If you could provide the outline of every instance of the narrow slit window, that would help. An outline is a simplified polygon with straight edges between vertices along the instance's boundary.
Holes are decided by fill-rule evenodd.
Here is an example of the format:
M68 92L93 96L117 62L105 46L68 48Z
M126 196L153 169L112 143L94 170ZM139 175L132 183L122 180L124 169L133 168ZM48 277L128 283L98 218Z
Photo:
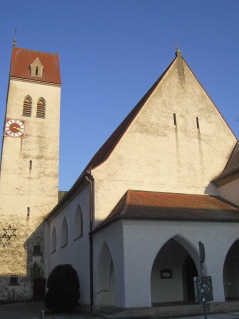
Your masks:
M176 114L177 113L173 113L174 125L176 126L177 125Z
M57 242L56 231L55 226L52 233L52 253L56 251L56 246Z
M30 160L29 165L29 169L32 169L32 160Z
M33 248L33 255L36 256L41 256L42 254L41 250L41 246L39 245L34 245Z
M62 226L61 239L61 248L62 248L68 244L68 226L65 218L64 218Z
M37 104L37 112L36 116L41 118L45 118L45 102L43 100L39 100Z
M198 117L196 117L196 121L197 129L201 128L199 126L199 121Z
M31 116L32 106L31 100L28 98L26 98L23 103L23 116Z
M27 207L27 217L31 216L30 215L30 207Z
M36 67L35 74L37 77L38 73L38 67Z
M10 277L10 281L9 285L14 285L12 286L16 285L19 285L18 279L18 275L11 275Z

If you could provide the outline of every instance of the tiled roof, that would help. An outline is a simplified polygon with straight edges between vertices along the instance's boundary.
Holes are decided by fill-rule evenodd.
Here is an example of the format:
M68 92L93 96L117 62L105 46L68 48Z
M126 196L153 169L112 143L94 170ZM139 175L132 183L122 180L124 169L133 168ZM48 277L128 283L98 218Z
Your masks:
M151 192L128 190L109 215L98 227L100 227L118 219L138 219L169 220L174 221L172 220L206 221L232 221L239 222L239 207L217 196L170 193Z
M214 183L219 187L235 179L239 178L239 142L238 140L224 169L220 175L212 181Z
M12 53L10 76L20 78L43 82L47 82L59 84L61 83L60 71L59 60L59 56L56 54L47 53L25 49L19 48L13 48ZM42 78L31 77L30 69L30 65L34 62L37 57L38 57L40 61L44 68Z

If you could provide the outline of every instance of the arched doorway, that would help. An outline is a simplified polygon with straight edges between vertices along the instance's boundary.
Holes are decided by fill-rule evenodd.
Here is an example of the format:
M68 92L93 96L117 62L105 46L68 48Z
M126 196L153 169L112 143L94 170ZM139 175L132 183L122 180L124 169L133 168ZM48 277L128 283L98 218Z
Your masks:
M38 278L34 280L34 300L44 300L45 298L45 286L46 280L43 278Z
M185 260L183 264L182 278L183 282L184 300L187 301L195 301L194 282L194 277L197 277L198 275L197 269L193 260L189 254L188 255L185 259Z
M176 235L175 237L166 242L162 248L161 248L156 257L152 268L151 277L151 301L153 306L156 306L161 303L169 302L194 301L194 294L193 277L198 275L197 269L193 260L188 250L192 251L195 249L186 241L181 236L178 241ZM190 249L184 248L190 246Z
M105 242L102 248L99 260L98 271L98 278L97 291L95 294L96 299L95 303L98 305L108 305L115 306L116 303L115 298L115 279L114 266L110 251L108 246Z
M224 288L225 299L239 299L239 240L236 240L230 248L226 256L226 258L224 264L223 272Z

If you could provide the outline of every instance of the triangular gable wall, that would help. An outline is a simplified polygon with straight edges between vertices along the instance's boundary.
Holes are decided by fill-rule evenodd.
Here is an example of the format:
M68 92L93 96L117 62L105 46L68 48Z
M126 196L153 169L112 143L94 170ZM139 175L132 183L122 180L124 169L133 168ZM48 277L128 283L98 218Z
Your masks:
M211 185L210 181L220 173L224 167L236 142L236 138L213 103L181 56L178 56L146 97L138 111L129 123L122 135L113 146L107 159L91 171L95 181L95 192L96 222L102 221L108 214L127 189L184 193L207 194L217 195L216 187Z

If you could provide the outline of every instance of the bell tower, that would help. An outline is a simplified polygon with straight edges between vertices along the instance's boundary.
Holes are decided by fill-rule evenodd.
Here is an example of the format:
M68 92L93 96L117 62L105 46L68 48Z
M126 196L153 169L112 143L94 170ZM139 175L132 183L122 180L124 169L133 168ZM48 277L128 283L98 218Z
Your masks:
M10 69L2 147L0 187L0 261L1 265L0 276L0 300L26 300L34 297L37 299L35 286L40 278L42 286L44 279L44 218L58 202L59 135L60 117L60 100L61 80L58 53L54 54L13 47Z

